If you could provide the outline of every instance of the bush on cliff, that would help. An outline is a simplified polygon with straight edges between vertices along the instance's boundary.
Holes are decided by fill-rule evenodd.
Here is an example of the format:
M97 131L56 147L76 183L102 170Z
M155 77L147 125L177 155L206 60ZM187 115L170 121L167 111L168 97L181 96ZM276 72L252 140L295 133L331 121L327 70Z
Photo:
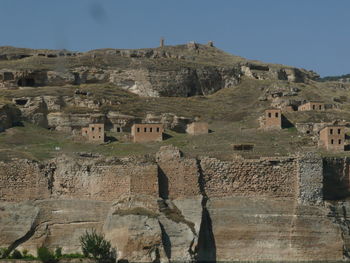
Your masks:
M47 248L45 247L41 247L37 249L37 255L40 260L44 263L56 263L57 261L57 260L53 252Z
M23 257L22 253L18 250L16 248L12 253L11 258L14 259L22 259Z
M111 247L111 245L109 241L105 240L104 236L101 234L97 234L95 229L94 231L94 229L90 232L86 231L84 235L80 237L80 241L83 253L86 257L91 257L98 261L98 262L103 263L115 262L116 254Z

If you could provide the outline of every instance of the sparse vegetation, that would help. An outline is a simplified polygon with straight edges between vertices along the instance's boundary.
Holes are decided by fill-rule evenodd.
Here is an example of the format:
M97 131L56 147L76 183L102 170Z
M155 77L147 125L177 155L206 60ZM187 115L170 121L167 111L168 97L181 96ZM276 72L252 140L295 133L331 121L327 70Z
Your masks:
M20 251L16 249L12 252L11 257L13 259L22 259L23 257L22 253Z
M90 231L86 231L85 234L80 237L80 242L84 256L92 258L96 260L100 263L104 263L115 262L116 254L113 250L109 241L105 240L104 236L102 234L98 234L95 229L94 229Z
M41 247L37 249L37 253L38 259L39 259L44 263L55 263L57 262L57 258L55 256L54 252L49 249L46 247Z

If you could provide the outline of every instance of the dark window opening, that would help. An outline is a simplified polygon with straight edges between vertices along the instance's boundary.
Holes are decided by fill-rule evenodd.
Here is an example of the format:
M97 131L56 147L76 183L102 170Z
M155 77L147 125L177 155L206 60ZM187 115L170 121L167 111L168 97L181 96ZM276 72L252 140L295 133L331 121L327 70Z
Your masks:
M332 138L331 143L332 144L334 144L334 140Z
M150 128L149 131L152 132L152 128Z
M98 137L101 138L101 136Z
M278 118L279 114L277 113L275 113L275 117Z
M144 132L147 132L147 128L144 128Z
M319 110L323 109L322 108L321 104L319 107Z
M252 151L254 149L254 145L246 144L236 144L238 145L233 145L233 150L238 151Z
M330 129L330 133L332 136L333 132L333 129Z
M137 128L137 132L140 132L140 128Z
M117 131L118 133L121 132L121 128L119 127L117 127Z
M315 105L314 106L313 104L312 109L315 110Z
M341 139L339 139L338 144L341 144Z
M100 128L99 126L99 132L103 131L102 130L101 126Z
M93 139L95 139L95 136L93 136Z
M91 131L94 131L96 129L93 127L91 127Z
M21 78L23 79L19 79L17 83L19 87L20 86L28 86L32 87L35 86L35 80L32 78Z
M13 80L14 78L13 74L10 72L4 72L3 79L5 81L9 80Z
M341 129L338 129L338 134L342 133L341 132Z
M29 101L26 99L16 99L15 102L17 105L24 105Z
M157 132L160 132L160 128L157 128Z
M310 134L310 131L308 130L305 132L308 134Z
M271 113L268 113L268 117L271 118Z

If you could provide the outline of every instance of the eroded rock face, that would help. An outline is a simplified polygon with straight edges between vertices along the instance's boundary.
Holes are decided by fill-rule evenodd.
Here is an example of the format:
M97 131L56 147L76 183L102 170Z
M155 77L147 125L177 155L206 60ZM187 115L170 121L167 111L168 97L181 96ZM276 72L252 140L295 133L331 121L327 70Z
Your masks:
M259 79L283 80L293 82L304 82L319 77L316 73L302 69L247 60L242 58L227 54L213 47L195 43L191 44L151 49L129 50L118 50L114 49L96 50L84 53L77 53L65 51L45 51L29 50L10 48L0 48L0 60L12 60L12 64L0 71L0 88L7 88L47 86L78 85L88 83L113 83L119 87L141 96L149 97L170 96L186 97L190 96L211 94L223 88L235 87L243 76ZM22 58L34 63L22 67Z
M118 258L135 262L204 261L264 261L279 260L298 261L343 260L349 253L349 225L348 213L349 201L344 198L349 181L344 179L349 170L350 162L346 159L322 159L314 154L252 160L238 159L227 161L204 157L198 160L184 157L176 147L166 145L157 153L155 161L96 157L92 156L70 158L62 156L45 163L23 160L14 160L8 163L0 162L0 246L20 249L28 249L30 253L35 253L37 247L45 245L50 248L62 247L64 253L80 252L79 237L87 230L93 228L104 234L118 252ZM341 189L341 201L339 196L336 189Z
M4 131L6 129L18 124L21 118L21 112L15 107L12 105L7 104L3 105L0 105L0 132Z

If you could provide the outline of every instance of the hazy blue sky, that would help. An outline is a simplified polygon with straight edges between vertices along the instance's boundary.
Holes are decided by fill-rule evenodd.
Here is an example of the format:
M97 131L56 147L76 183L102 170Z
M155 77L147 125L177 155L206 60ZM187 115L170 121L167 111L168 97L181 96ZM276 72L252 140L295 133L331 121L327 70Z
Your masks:
M350 0L240 0L127 0L123 1L111 0L1 0L0 13L0 45L9 45L21 47L54 49L61 48L83 51L99 48L130 48L157 47L160 37L164 36L167 44L180 44L193 40L200 43L205 43L212 39L217 47L234 54L253 59L296 66L314 70L322 75L330 75L350 73Z

